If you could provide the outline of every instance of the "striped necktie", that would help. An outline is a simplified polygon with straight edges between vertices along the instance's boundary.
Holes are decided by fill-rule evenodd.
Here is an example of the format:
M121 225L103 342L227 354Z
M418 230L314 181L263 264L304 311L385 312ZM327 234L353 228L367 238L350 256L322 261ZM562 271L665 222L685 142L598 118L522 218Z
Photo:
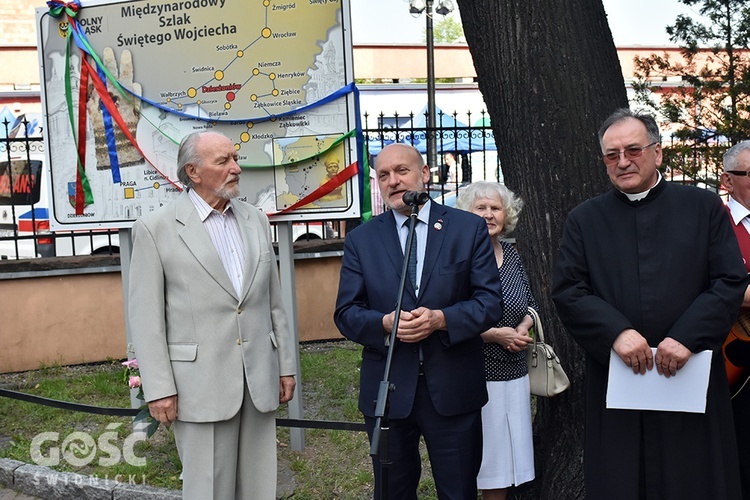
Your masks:
M417 290L417 240L416 225L415 223L415 230L410 251L408 258L408 265L407 270L409 279L415 290ZM408 228L409 219L403 224ZM416 223L418 223L419 222L417 219Z

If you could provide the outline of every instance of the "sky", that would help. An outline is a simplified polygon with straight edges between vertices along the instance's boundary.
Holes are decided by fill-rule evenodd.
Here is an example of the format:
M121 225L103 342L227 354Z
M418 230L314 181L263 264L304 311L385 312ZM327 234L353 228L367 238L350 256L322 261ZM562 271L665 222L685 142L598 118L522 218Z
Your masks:
M673 23L680 13L696 15L694 11L675 0L603 0L616 46L672 46L664 27ZM423 43L425 23L424 14L414 18L409 12L409 0L350 0L352 23L352 36L355 44L374 43Z

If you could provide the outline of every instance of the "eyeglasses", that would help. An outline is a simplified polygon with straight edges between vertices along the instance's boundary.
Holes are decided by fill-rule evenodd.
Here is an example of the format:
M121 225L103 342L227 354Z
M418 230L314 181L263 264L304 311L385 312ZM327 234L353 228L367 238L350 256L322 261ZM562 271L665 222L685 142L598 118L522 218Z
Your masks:
M642 147L629 147L623 150L610 152L603 155L603 160L606 165L614 165L618 163L620 158L620 155L623 154L627 160L632 160L641 157L645 149L658 144L658 140Z
M726 173L727 173L738 176L748 176L749 174L749 172L747 171L735 170L727 170Z

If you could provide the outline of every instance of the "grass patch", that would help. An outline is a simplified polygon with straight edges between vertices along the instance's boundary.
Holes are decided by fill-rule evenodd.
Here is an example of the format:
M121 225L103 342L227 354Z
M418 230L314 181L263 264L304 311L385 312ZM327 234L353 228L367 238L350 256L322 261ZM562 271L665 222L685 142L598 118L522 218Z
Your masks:
M57 439L50 439L39 449L43 458L52 459L59 454L59 465L49 465L52 469L112 479L117 475L124 478L134 476L137 483L174 489L181 489L179 477L181 467L172 432L162 426L152 438L132 445L134 456L145 459L146 465L131 465L118 454L126 448L125 443L132 430L131 419L73 412L0 397L0 457L34 464L31 456L32 440L41 433L57 433ZM293 500L312 500L329 499L356 500L373 498L373 481L369 445L365 432L305 430L305 448L301 453L290 449L290 428L278 428L278 456L282 465L292 471L296 484ZM362 422L362 417L358 409L360 347L350 342L336 342L301 345L302 399L305 419ZM109 407L130 407L130 391L122 379L123 369L118 359L109 362L69 367L51 366L30 372L0 375L0 387L60 400ZM437 498L423 445L424 470L418 497L426 499ZM76 432L87 433L96 445L87 447L80 439L71 445L64 441ZM287 407L283 407L277 415L281 418L288 417Z
M132 476L141 484L177 489L181 487L179 479L180 465L172 433L163 427L149 441L131 442L126 441L132 430L131 418L99 415L64 410L0 397L0 457L49 466L56 470L113 479L117 474L124 478ZM5 388L53 399L106 407L130 407L130 392L122 378L123 368L118 360L104 363L66 367L47 367L31 372L0 375L0 384ZM122 455L128 452L133 453L135 465L129 464ZM32 449L39 450L35 461L31 455ZM137 465L139 459L145 459L147 466Z

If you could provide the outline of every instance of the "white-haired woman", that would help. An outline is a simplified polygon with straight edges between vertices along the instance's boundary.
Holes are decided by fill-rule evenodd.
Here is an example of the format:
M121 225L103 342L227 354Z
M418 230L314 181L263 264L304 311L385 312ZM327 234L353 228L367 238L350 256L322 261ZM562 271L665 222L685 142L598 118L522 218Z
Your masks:
M529 381L525 350L532 340L528 333L534 322L528 312L528 306L537 307L531 292L527 276L518 254L511 243L501 240L515 229L522 206L522 200L502 184L489 182L474 182L460 191L457 202L458 208L475 213L485 219L493 246L503 289L503 318L500 323L482 334L489 400L482 411L483 439L483 459L477 482L484 500L505 499L508 487L534 480L534 466Z

